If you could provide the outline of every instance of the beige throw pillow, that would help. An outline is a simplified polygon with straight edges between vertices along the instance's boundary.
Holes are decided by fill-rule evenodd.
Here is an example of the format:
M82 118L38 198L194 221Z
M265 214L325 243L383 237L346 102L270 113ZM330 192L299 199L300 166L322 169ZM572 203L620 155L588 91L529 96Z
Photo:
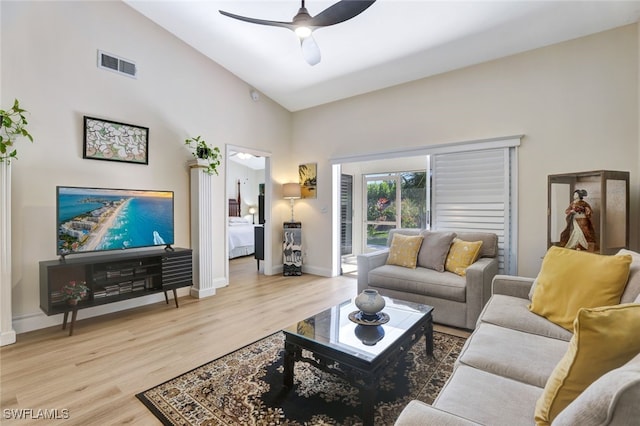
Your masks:
M424 230L421 234L424 238L420 249L418 253L417 264L419 266L435 270L439 272L444 272L445 268L444 265L452 242L456 235L454 232L443 232Z
M629 277L625 289L621 297L620 303L632 303L640 293L640 253L624 249L620 249L617 255L630 255L632 259L631 263Z

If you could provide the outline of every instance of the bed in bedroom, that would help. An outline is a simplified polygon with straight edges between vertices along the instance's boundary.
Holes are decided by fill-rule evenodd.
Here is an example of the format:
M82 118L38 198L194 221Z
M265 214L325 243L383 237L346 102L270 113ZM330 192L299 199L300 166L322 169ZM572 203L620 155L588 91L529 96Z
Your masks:
M229 219L228 228L229 250L229 259L251 255L255 252L254 239L254 226L252 223L241 216L241 207L240 182L238 182L237 197L234 199L229 199Z

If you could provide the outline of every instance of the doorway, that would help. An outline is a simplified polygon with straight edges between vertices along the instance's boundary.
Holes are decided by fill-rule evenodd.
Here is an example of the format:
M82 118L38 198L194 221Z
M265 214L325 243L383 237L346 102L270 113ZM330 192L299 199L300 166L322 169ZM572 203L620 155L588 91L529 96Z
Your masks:
M341 174L340 183L340 244L341 266L341 274L354 274L357 270L357 259L353 252L353 175Z
M226 267L225 274L227 282L231 285L233 278L230 271L237 271L237 268L230 268L229 262L240 262L247 265L248 273L272 275L271 246L271 231L270 227L271 219L271 180L270 153L249 148L227 145L226 150L226 197L229 201L226 216L225 239ZM256 251L262 259L256 259ZM232 204L237 204L237 210ZM260 247L255 246L260 243Z

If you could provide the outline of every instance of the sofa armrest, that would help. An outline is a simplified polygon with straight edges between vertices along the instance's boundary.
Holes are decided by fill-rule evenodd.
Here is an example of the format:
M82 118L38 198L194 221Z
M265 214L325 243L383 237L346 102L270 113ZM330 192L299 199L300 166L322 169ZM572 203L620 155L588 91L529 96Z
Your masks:
M420 426L427 425L450 426L471 426L480 424L441 410L417 400L413 400L405 407L396 421L394 426Z
M473 329L482 310L491 295L491 285L493 278L498 273L498 262L496 258L480 258L466 269L466 302L467 306L466 323L466 328Z
M369 253L357 255L357 272L358 294L368 287L368 275L371 270L386 264L389 252L388 248Z
M492 289L492 294L498 294L528 299L528 295L535 279L534 278L505 275L497 275L493 278Z

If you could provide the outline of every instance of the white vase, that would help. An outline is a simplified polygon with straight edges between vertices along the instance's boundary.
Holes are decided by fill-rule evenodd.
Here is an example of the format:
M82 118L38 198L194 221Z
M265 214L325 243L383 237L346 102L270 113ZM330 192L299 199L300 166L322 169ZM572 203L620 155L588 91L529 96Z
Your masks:
M385 307L385 301L383 297L379 294L377 290L370 289L366 289L357 296L354 301L356 306L363 314L364 318L376 317L379 312Z

